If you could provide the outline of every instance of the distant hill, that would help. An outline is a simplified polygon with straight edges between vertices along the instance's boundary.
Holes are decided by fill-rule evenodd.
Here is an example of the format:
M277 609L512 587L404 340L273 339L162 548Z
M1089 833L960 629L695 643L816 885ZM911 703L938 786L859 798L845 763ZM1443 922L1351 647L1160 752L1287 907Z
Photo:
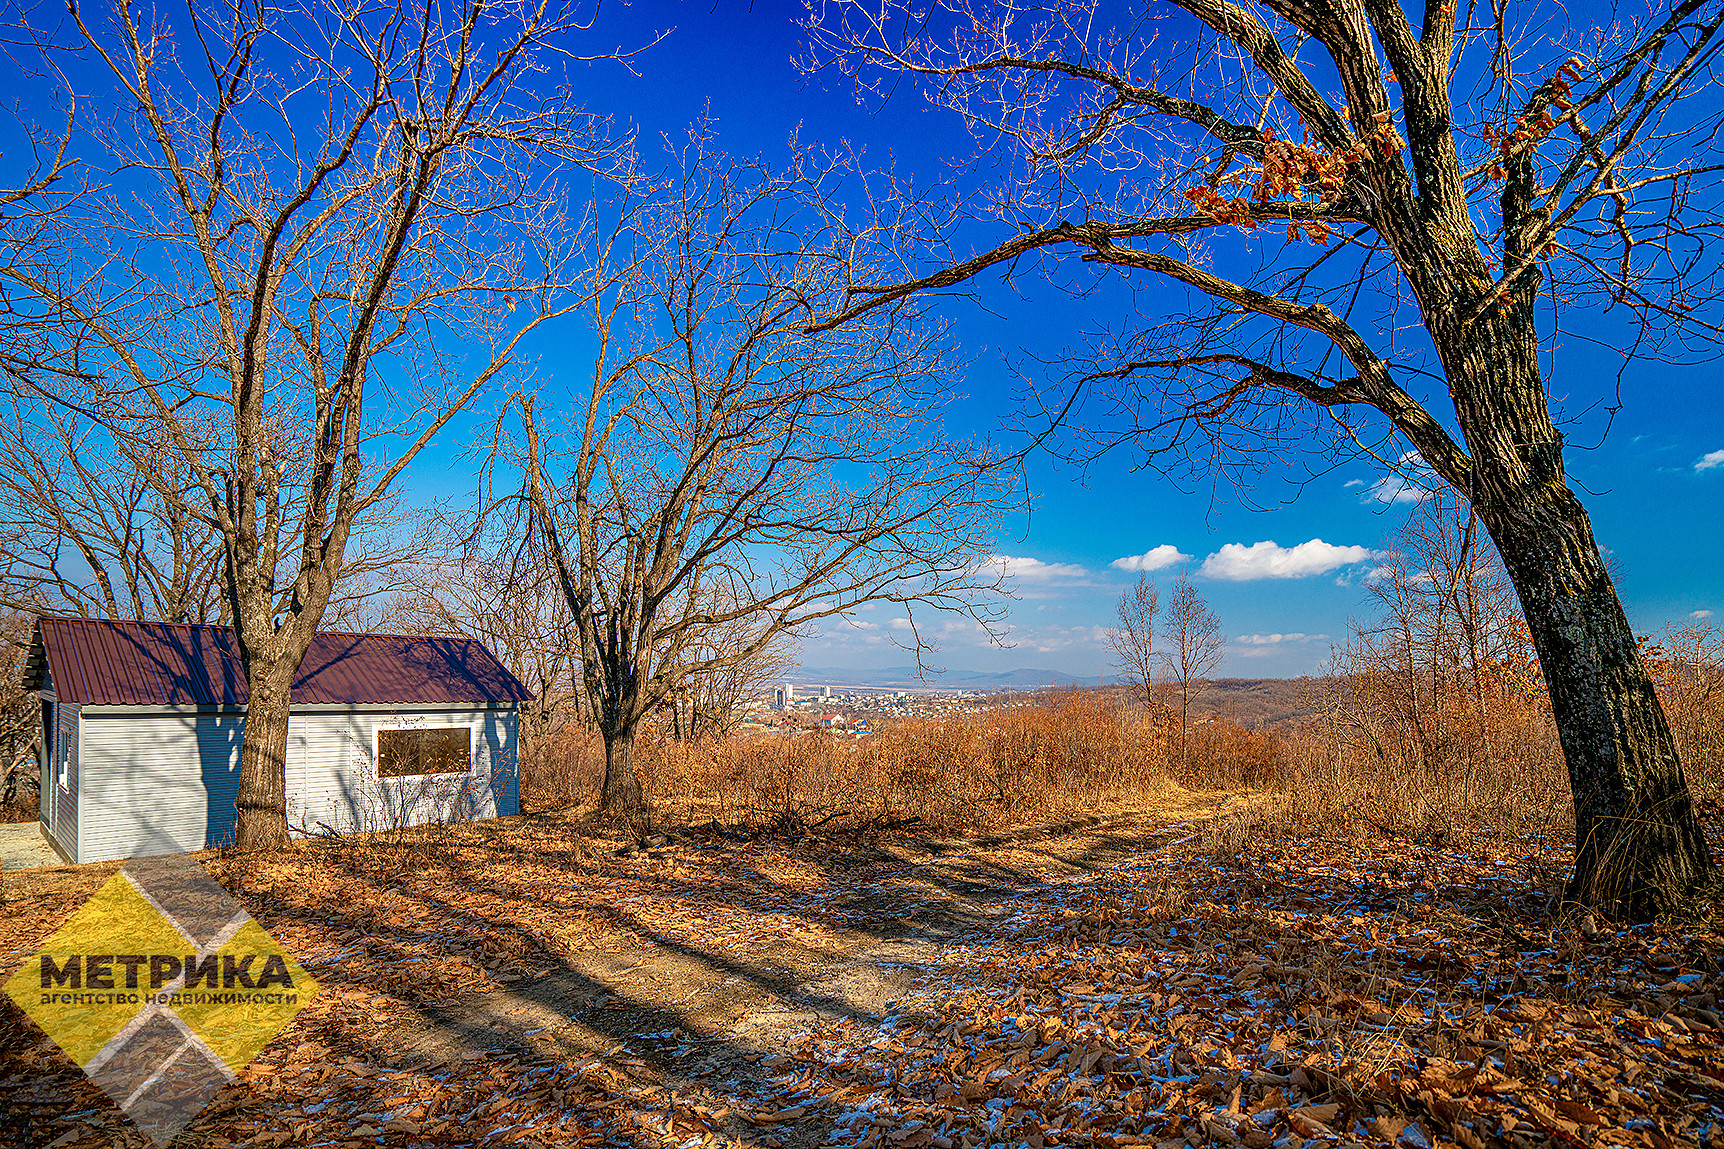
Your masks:
M1196 703L1203 711L1249 728L1267 726L1290 719L1308 716L1316 712L1307 697L1320 680L1308 677L1287 679L1249 679L1231 678L1215 680Z
M1100 676L1080 676L1050 669L1024 668L998 672L951 670L928 673L925 679L919 676L915 667L868 669L822 667L800 667L789 678L793 685L826 686L884 687L970 689L1034 688L1055 685L1095 686L1101 684Z
M913 666L864 670L851 668L801 667L790 676L791 683L798 688L834 687L971 690L1030 689L1052 686L1098 687L1104 684L1099 676L1080 676L1043 668L1022 668L1000 672L960 671L930 672L925 680L917 677ZM1307 699L1317 679L1305 678L1225 678L1212 681L1193 701L1193 714L1199 717L1220 717L1249 728L1268 726L1314 713ZM1109 682L1107 687L1124 692L1126 688Z

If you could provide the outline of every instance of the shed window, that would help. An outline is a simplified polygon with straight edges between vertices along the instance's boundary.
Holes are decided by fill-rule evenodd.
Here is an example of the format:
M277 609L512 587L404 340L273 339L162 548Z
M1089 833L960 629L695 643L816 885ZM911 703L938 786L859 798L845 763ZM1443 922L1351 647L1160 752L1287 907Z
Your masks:
M377 769L379 777L398 777L468 772L470 760L470 728L462 727L379 730L378 735Z

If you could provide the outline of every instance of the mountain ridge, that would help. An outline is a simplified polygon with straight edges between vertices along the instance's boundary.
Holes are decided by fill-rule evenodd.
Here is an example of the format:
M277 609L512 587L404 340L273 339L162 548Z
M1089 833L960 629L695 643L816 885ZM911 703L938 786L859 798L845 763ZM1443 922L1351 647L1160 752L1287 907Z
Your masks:
M1101 675L1082 676L1043 668L1020 668L1004 671L948 670L928 671L926 679L919 677L915 666L867 669L823 667L797 667L788 678L792 685L876 687L889 686L963 688L1044 687L1052 685L1098 686L1103 682Z

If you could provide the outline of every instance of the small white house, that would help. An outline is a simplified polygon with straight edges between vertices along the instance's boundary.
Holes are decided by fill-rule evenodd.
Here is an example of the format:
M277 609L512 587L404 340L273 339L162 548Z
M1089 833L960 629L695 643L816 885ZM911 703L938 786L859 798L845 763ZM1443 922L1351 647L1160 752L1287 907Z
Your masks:
M203 849L232 841L247 687L231 628L45 617L37 623L25 684L40 697L43 723L40 818L45 839L67 860L80 863ZM286 770L289 826L295 834L360 831L518 813L518 711L529 692L481 643L458 638L326 633L314 639L292 688Z

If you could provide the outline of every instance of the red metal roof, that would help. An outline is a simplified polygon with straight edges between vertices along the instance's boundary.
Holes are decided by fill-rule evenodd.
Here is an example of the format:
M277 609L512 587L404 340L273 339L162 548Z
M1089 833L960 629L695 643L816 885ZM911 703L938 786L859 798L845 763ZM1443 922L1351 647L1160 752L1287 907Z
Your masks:
M26 687L39 688L48 669L57 699L87 705L244 705L249 694L233 631L229 627L45 617L40 619ZM308 705L507 702L528 700L532 696L480 641L456 638L320 632L313 640L292 687L291 704Z

